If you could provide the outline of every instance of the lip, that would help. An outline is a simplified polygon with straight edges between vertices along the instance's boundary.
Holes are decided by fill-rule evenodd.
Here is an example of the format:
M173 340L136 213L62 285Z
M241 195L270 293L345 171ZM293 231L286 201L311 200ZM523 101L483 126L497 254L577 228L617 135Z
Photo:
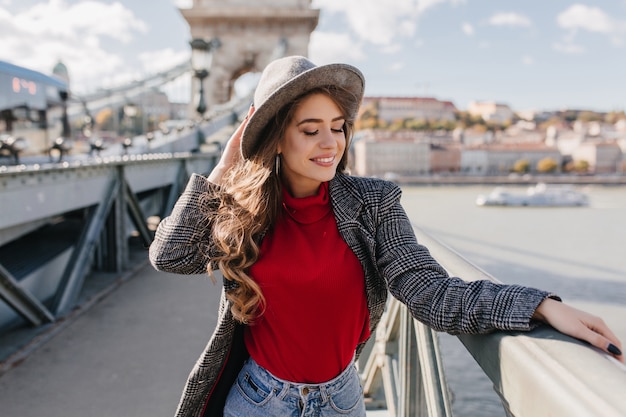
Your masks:
M330 155L324 155L309 159L314 163L323 166L331 166L335 163L336 155L334 154Z

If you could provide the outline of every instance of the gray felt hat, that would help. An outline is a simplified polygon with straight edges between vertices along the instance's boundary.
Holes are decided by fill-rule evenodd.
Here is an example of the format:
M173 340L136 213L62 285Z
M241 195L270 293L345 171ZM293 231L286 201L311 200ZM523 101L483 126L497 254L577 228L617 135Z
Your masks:
M244 158L248 159L253 155L260 145L260 133L275 114L282 108L296 98L315 88L325 86L340 86L354 93L360 105L364 91L364 76L358 69L347 64L340 63L317 66L305 57L299 56L291 56L274 60L264 69L254 94L254 103L255 109L244 130L241 142L241 152ZM355 113L358 109L358 104L355 108Z

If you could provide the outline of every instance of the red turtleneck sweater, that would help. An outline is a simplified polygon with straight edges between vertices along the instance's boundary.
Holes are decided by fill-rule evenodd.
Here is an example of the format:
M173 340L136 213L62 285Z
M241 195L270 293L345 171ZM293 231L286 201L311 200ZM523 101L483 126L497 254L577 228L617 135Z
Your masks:
M266 309L264 314L245 330L245 342L251 358L278 378L301 383L321 383L331 380L344 370L353 357L357 344L369 337L369 314L366 301L364 275L362 268L357 258L339 234L330 203L327 183L323 183L317 195L298 199L283 190L283 210L273 230L267 233L262 242L260 257L250 270L251 276L259 283L266 300Z

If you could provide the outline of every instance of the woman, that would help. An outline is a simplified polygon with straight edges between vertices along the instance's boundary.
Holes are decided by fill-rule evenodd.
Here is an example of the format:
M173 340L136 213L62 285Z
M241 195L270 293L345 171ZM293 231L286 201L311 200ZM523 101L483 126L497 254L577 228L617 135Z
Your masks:
M293 56L276 60L265 68L255 92L254 105L227 145L220 161L207 178L194 174L169 217L162 220L150 249L150 259L156 269L183 274L194 274L221 269L224 282L217 327L188 380L177 411L177 416L264 416L331 415L360 416L366 415L359 378L353 363L380 320L389 293L407 305L412 315L435 329L452 333L484 333L496 330L530 330L542 321L565 333L588 342L623 361L619 341L602 320L561 303L556 295L527 287L496 284L488 281L468 282L450 276L416 240L410 223L400 203L400 189L390 182L346 175L347 149L364 88L364 79L359 69L343 64L316 66L304 57Z

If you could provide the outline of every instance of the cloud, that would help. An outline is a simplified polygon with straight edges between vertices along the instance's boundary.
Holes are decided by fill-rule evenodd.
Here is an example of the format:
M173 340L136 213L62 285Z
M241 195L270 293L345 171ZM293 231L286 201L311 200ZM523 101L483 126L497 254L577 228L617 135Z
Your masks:
M626 20L615 19L601 9L576 3L557 15L557 25L568 32L563 36L564 42L556 44L553 47L560 52L580 54L585 52L585 48L575 45L574 40L581 31L606 35L611 43L615 46L620 47L624 45L624 36L626 33Z
M613 19L601 9L596 7L591 7L580 4L576 4L571 6L557 16L557 23L559 27L566 29L575 30L579 29L591 32L603 33L607 34L624 32L626 29L626 23Z
M139 60L142 64L142 68L150 69L151 73L155 73L170 70L174 64L181 63L190 58L190 52L188 49L182 50L175 50L171 48L166 48L161 50L145 52L138 55Z
M398 72L405 68L405 64L402 62L397 62L390 64L388 67L389 71L394 72Z
M128 81L146 73L139 65L131 64L122 54L135 39L149 31L148 24L134 15L132 11L119 2L107 3L91 0L72 2L61 0L50 0L37 3L32 6L13 13L0 6L0 59L45 73L50 73L56 62L60 60L68 67L72 89L76 92L82 92L109 85L120 79ZM164 56L172 56L165 51Z
M468 36L473 36L475 33L474 27L469 23L465 22L466 23L463 23L461 28L463 32L464 33Z
M522 14L511 12L500 12L491 16L488 21L489 24L495 26L525 27L529 27L532 26L532 22L529 18Z
M391 45L381 48L381 52L391 55L396 54L404 50L401 44L396 43Z
M314 0L313 7L323 9L325 13L338 14L344 15L349 27L359 39L376 45L387 46L391 44L399 38L414 36L417 29L419 17L428 10L440 4L449 3L455 5L464 2L457 0L395 0L392 7L386 2L378 0Z
M530 66L534 64L534 60L532 56L528 55L524 55L522 58L522 61L523 65L528 66Z
M84 36L103 36L112 38L127 44L132 39L135 32L145 33L149 30L147 24L134 16L132 12L120 3L107 4L95 1L89 0L69 5L61 0L52 0L48 2L37 3L25 12L15 15L10 23L13 29L28 36L51 37L58 39L70 39L74 41L79 40Z
M324 32L314 31L311 35L309 50L309 54L312 61L319 65L335 62L358 61L363 61L366 57L362 45L353 39L346 33Z
M579 45L574 44L570 42L555 42L552 48L559 52L572 55L581 54L585 53L585 48Z
M193 5L193 0L172 0L172 3L177 7L183 9L191 8Z

